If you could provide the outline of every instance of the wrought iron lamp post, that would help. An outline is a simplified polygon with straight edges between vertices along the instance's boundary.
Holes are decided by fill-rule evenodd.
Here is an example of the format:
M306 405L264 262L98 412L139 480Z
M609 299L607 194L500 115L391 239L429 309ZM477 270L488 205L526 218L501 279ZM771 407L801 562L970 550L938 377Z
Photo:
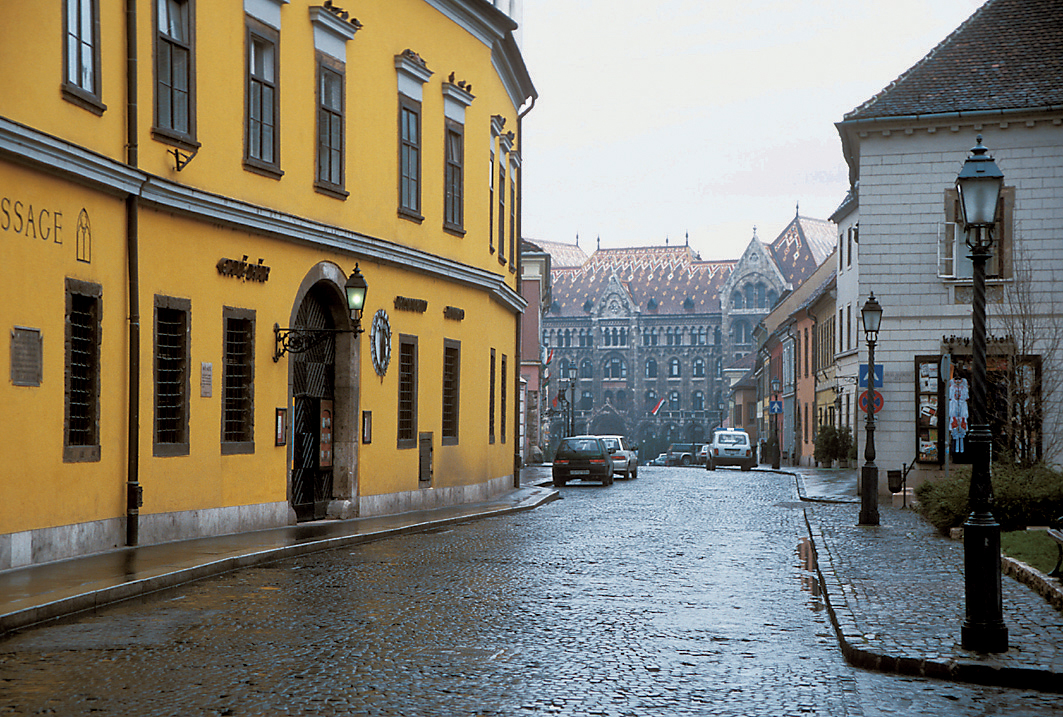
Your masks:
M364 332L361 323L367 291L367 283L357 264L344 286L348 309L352 328L348 329L290 328L283 328L274 323L275 345L273 361L277 362L287 353L303 353L320 344L329 338L341 333L352 333L355 337Z
M861 310L862 321L868 348L868 382L866 424L865 465L861 468L860 486L861 506L859 516L859 525L868 526L877 526L880 522L878 506L878 469L875 463L876 452L874 439L875 425L875 351L882 315L882 308L872 292Z
M985 271L993 240L992 233L1003 183L1003 174L985 148L979 135L956 180L962 208L967 242L973 263L972 350L971 419L967 445L972 457L972 472L969 492L970 514L964 526L966 617L961 629L961 643L965 649L985 653L1008 651L1008 631L1003 621L1000 546L1000 527L992 515L993 495L990 472L991 435L986 418L986 310Z
M772 469L779 469L781 464L781 450L780 439L778 433L778 413L769 413L772 424L772 439L773 443L772 460ZM771 387L773 396L773 400L777 405L780 386L780 381L778 377L771 378Z

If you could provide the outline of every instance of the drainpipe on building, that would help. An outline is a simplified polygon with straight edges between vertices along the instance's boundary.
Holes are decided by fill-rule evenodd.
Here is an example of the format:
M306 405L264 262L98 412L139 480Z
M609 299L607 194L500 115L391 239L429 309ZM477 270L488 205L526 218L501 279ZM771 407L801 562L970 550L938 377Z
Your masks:
M520 383L522 360L522 337L523 315L518 313L515 328L516 347L515 368L513 372L514 384L514 414L513 429L514 433L513 480L513 489L520 488L521 457L520 432L520 416L521 406ZM531 103L522 111L518 108L517 123L517 147L521 155L522 165L517 177L517 226L516 249L516 289L519 296L522 292L522 253L520 249L523 238L522 226L523 222L523 138L522 125L523 119L534 107L536 98L534 94L530 97Z
M138 544L139 516L142 494L139 477L140 324L139 275L138 195L131 192L126 198L126 233L128 276L129 346L128 368L129 372L126 497L127 522L126 527L126 544L131 547ZM134 168L138 166L137 83L137 54L136 35L137 23L136 0L126 0L126 21L127 65L126 87L127 93L127 164Z

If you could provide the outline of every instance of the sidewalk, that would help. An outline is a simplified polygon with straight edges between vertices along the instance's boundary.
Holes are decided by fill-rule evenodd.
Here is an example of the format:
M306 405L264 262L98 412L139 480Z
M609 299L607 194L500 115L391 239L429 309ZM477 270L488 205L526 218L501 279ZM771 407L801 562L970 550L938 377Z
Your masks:
M0 635L36 624L236 569L314 552L366 542L381 538L530 509L561 497L556 490L523 481L521 487L484 502L378 517L320 521L261 531L129 548L89 556L0 572Z
M793 473L806 506L805 514L810 537L815 549L820 583L844 656L852 664L869 669L983 684L1063 693L1063 615L1031 588L1008 576L1002 578L1003 619L1009 632L1009 651L1001 654L985 655L965 650L960 646L960 628L965 618L964 543L943 537L915 512L880 504L880 526L857 526L859 501L849 496L840 502L807 498L799 475Z

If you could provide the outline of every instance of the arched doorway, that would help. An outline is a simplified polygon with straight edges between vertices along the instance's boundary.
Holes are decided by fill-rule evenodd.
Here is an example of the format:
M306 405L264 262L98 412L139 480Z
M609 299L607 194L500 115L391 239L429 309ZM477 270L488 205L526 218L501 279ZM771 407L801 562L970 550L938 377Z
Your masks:
M316 344L304 352L291 355L292 376L291 380L292 398L293 452L291 502L299 521L321 519L327 514L328 502L332 499L334 452L336 336L332 332L336 328L329 309L330 298L321 286L314 286L304 297L298 310L293 328L305 330L324 330Z
M291 519L302 521L325 517L350 518L359 514L358 441L360 397L359 340L353 333L343 288L347 278L341 268L332 262L320 262L308 271L296 292L288 325L293 328L327 330L319 335L322 340L300 353L289 353L289 410L290 424L288 491Z

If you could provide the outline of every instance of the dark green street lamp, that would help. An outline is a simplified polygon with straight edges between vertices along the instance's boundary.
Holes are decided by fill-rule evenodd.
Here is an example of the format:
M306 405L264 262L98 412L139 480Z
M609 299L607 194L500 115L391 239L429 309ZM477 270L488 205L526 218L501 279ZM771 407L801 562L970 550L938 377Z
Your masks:
M1000 546L1000 527L992 515L993 493L990 472L991 435L986 418L986 309L985 270L993 240L992 236L1004 175L987 152L980 135L956 180L962 207L967 243L973 263L973 307L971 409L970 431L966 439L972 458L972 472L969 492L970 514L964 526L966 617L961 629L961 643L965 649L986 653L1006 652L1008 648L1008 630L1003 621Z
M861 470L860 485L861 507L859 515L859 525L868 526L877 526L880 522L878 506L878 469L875 463L876 454L874 437L875 427L875 350L882 317L882 308L872 292L861 310L862 321L868 348L868 378L866 423L865 464Z

